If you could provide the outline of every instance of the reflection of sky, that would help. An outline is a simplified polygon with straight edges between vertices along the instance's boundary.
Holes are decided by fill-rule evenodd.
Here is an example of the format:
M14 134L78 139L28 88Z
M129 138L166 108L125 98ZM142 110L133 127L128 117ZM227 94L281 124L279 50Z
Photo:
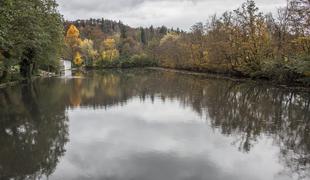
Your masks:
M206 121L189 108L181 106L177 101L167 101L163 103L158 99L153 103L149 100L142 102L138 99L133 99L123 106L118 106L105 110L79 109L69 110L68 114L70 122L70 141L66 148L67 150L65 157L59 163L55 173L48 179L55 180L64 179L68 180L73 179L114 179L127 180L131 179L138 180L173 180L190 179L219 180L223 179L236 180L264 180L279 179L284 180L289 179L280 174L283 168L278 162L278 150L268 138L262 137L248 154L239 152L237 147L231 143L236 139L232 137L226 137L216 130L212 129Z

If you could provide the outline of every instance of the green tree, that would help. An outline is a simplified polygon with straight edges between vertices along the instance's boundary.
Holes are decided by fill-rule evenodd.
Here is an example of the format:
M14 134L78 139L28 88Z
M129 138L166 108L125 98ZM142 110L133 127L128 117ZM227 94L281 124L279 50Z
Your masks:
M0 20L0 39L2 39L0 46L1 53L4 57L4 61L5 67L2 79L6 78L10 72L11 67L18 64L20 65L20 74L24 77L30 78L36 71L40 67L52 66L56 68L58 65L58 61L61 54L63 39L63 27L62 23L63 21L61 16L57 10L57 3L53 0L31 0L27 1L19 0L2 0L0 8L1 17Z
M140 28L141 34L141 41L143 45L147 45L147 40L146 33L144 28Z

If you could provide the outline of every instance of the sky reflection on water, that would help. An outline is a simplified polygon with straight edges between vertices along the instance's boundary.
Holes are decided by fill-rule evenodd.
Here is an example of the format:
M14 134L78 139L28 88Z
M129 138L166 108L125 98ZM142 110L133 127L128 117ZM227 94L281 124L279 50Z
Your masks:
M239 83L216 79L206 79L205 77L142 69L138 70L104 71L73 74L72 78L54 78L37 80L33 83L0 90L0 144L0 179L43 179L56 180L63 179L126 180L130 179L139 180L177 180L184 179L198 180L202 179L219 180L269 180L310 179L310 135L309 131L310 123L310 99L309 92L299 92L249 83Z

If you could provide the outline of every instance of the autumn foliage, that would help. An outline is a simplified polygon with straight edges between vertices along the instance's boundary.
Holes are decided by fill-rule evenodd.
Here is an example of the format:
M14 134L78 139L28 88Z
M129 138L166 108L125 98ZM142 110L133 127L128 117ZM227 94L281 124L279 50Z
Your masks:
M82 41L80 38L80 33L76 26L72 25L71 24L67 31L65 39L66 47L66 52L69 59L73 60L74 64L78 66L81 66L81 64L76 64L78 63L82 63L80 60L76 61L76 59L81 59L80 50L80 48Z
M116 43L114 39L110 38L107 39L102 42L103 50L101 53L101 56L102 60L107 61L112 61L117 59L118 57L119 59L119 53L117 49L116 48Z
M82 65L83 61L80 53L78 52L76 52L75 56L73 61L76 66L80 67Z
M164 26L156 28L152 26L148 28L132 28L122 23L103 19L80 20L69 24L66 39L68 46L71 50L73 60L75 53L79 51L86 66L106 68L107 67L135 67L156 66L194 71L227 74L231 76L248 77L258 79L266 79L278 82L293 83L298 83L306 85L310 85L310 44L309 1L303 0L289 0L286 7L279 9L277 14L265 14L260 11L253 0L248 0L238 8L232 11L228 11L219 16L214 14L205 24L197 23L192 26L189 33L176 29L170 29Z
M68 38L72 38L76 39L79 38L80 34L80 33L76 26L72 25L70 25L69 29L68 29L66 37Z
M298 82L306 85L310 85L309 73L310 71L310 42L309 9L310 5L309 1L299 0L290 0L287 7L279 10L276 18L271 14L266 15L259 11L254 1L248 0L239 8L233 11L226 12L221 16L213 15L206 24L198 23L193 26L190 33L186 33L178 34L173 32L166 35L160 40L158 48L155 49L155 56L159 59L160 65L166 67L192 70L196 71L222 73L237 76L266 79L281 82L289 83Z

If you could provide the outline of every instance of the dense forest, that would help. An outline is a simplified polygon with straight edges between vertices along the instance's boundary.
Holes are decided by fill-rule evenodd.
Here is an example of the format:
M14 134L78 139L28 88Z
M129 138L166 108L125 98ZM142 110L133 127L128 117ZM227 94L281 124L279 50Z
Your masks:
M0 81L12 80L14 74L19 73L21 77L29 77L38 73L39 68L46 71L58 71L60 57L73 61L76 67L99 68L122 68L151 66L222 74L257 79L265 79L281 83L292 84L297 84L309 86L310 82L310 0L289 0L286 7L278 9L277 13L271 13L265 14L260 11L253 0L248 0L235 10L226 12L221 15L213 15L204 23L199 22L193 25L190 31L183 31L179 29L171 29L164 26L160 27L149 27L133 28L120 22L103 19L96 19L69 21L64 21L62 17L57 10L57 4L55 0L2 0L0 4Z
M61 56L64 45L63 30L63 19L57 9L57 4L55 0L1 0L0 3L0 81L10 81L18 79L20 77L29 78L33 75L38 74L38 70L41 69L49 71L57 71L59 64L59 60ZM20 76L15 77L16 74L20 74Z

